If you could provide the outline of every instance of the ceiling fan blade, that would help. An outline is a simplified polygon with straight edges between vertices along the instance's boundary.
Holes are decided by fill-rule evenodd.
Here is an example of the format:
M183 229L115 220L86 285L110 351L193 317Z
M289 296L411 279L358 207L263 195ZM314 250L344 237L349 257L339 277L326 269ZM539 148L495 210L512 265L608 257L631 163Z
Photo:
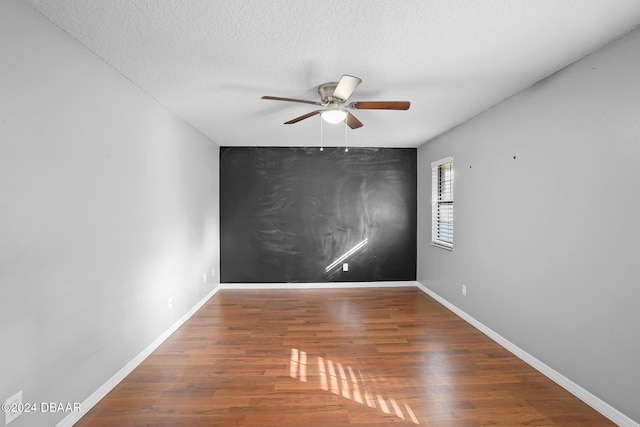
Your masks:
M349 104L349 108L360 109L372 109L395 110L408 110L410 107L410 101L362 101L360 102L353 102Z
M362 81L360 78L348 75L343 75L337 85L334 91L333 96L342 100L345 101L350 97L356 88Z
M318 114L322 112L322 110L317 110L312 112L311 112L293 119L284 123L285 124L293 124Z
M261 99L272 100L285 101L292 102L305 103L315 105L321 105L321 103L317 101L304 100L300 99L288 98L283 97L267 96L262 96Z
M348 126L352 129L356 129L362 127L363 123L358 120L354 115L348 112L347 111L347 116L345 117L345 121Z

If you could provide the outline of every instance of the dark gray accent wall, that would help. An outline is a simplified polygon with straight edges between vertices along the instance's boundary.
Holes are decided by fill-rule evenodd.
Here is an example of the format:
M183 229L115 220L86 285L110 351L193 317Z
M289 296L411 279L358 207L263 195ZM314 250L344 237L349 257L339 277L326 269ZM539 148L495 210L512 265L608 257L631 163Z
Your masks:
M640 423L640 342L638 338L640 289L640 225L640 30L635 31L559 72L448 133L421 146L418 153L418 237L418 281L545 364L632 419ZM450 252L430 245L431 162L453 155L455 180L454 249ZM467 296L462 296L461 287L467 285Z
M220 159L221 282L308 282L416 280L416 149L352 148L347 152L342 148L294 148L272 147L221 147ZM350 252L343 262L349 263L349 272L342 271L342 262L331 264Z

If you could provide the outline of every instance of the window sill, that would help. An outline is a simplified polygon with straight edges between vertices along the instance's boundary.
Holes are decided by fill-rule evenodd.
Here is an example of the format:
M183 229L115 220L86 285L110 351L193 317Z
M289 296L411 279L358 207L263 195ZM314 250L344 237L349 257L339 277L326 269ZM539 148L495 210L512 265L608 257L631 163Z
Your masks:
M431 244L432 246L440 248L446 250L451 251L453 250L453 246L437 242L433 242L432 240Z

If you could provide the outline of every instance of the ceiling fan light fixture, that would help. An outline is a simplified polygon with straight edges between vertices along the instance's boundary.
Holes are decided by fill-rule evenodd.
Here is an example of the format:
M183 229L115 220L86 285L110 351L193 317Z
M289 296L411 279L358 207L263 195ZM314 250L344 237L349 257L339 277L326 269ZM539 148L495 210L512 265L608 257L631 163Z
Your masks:
M347 113L338 106L334 104L327 107L327 109L321 113L322 119L329 123L334 123L332 124L338 123L345 120Z

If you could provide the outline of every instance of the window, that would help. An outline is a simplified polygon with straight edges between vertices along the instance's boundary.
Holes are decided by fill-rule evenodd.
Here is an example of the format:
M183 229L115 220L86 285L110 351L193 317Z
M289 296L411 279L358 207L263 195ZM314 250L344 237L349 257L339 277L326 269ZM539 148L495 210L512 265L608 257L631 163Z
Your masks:
M450 157L432 163L432 244L446 249L453 249L453 209L454 205L453 192L453 159Z

